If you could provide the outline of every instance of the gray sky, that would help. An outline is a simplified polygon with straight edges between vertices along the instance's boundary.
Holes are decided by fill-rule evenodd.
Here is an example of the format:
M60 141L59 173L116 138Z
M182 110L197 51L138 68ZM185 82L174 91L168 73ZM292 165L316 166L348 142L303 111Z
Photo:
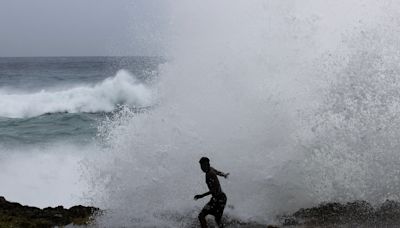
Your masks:
M161 46L162 41L161 37L165 12L161 0L0 0L0 56L87 56L120 55L162 55Z

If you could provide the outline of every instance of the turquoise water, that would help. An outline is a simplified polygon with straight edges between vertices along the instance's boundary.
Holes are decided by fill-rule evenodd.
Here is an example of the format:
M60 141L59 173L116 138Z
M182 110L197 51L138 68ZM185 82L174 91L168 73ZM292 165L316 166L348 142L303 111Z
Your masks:
M154 79L158 64L163 60L159 58L143 57L55 57L51 58L0 58L0 146L10 147L24 145L49 143L57 141L70 141L81 144L89 143L96 135L98 122L117 107L126 104L139 108L143 105L140 99L130 102L130 89L135 90L134 85L130 88L120 88L132 81L130 77L136 81L132 84L143 85L149 84ZM125 75L119 79L117 73L121 69L125 70ZM97 103L96 107L85 109L90 105ZM107 104L100 104L104 96ZM113 86L106 85L105 81L110 81Z

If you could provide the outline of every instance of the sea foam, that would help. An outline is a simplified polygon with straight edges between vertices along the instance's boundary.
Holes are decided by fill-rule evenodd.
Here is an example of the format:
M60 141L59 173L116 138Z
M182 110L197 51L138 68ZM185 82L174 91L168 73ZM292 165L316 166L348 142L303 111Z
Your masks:
M61 90L44 90L34 93L12 93L8 90L0 90L0 116L11 118L22 118L38 116L44 114L49 113L66 112L70 113L91 112L111 112L119 105L127 105L131 107L145 107L151 105L152 101L152 92L150 88L136 79L131 73L125 70L119 70L114 77L110 77L99 83L94 85L82 85L67 89Z
M70 207L74 205L87 203L84 199L83 193L87 191L88 185L81 177L80 162L86 156L94 156L98 149L93 145L82 146L60 141L40 146L33 145L8 148L0 146L0 165L2 168L0 175L0 181L2 184L2 194L10 200L20 203L42 208L50 206L59 206Z

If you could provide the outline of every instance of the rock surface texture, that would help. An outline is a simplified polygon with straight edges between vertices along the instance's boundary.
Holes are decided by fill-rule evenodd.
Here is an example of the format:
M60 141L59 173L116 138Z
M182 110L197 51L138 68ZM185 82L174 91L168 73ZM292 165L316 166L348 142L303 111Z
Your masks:
M86 225L91 222L91 218L94 214L99 212L100 210L94 207L76 206L66 209L62 205L54 208L49 207L42 209L34 207L26 206L20 205L22 204L7 201L4 197L0 197L0 227L10 227L43 228L59 226L64 226L69 224L80 225Z
M282 216L280 219L283 226L298 226L317 227L336 226L334 227L347 226L358 227L363 226L368 227L372 226L381 227L397 227L400 223L400 204L399 202L387 200L386 202L376 207L374 207L369 203L365 201L357 201L345 203L343 204L335 202L321 204L316 207L301 209L289 216Z

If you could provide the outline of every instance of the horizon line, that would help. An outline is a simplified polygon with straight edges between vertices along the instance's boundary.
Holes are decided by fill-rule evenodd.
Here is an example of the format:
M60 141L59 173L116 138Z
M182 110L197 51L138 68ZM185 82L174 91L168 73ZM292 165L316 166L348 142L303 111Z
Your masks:
M164 56L158 55L75 55L77 56L71 55L64 55L66 56L58 55L51 55L47 56L0 56L0 58L84 58L103 57L138 57L157 58L165 58Z

